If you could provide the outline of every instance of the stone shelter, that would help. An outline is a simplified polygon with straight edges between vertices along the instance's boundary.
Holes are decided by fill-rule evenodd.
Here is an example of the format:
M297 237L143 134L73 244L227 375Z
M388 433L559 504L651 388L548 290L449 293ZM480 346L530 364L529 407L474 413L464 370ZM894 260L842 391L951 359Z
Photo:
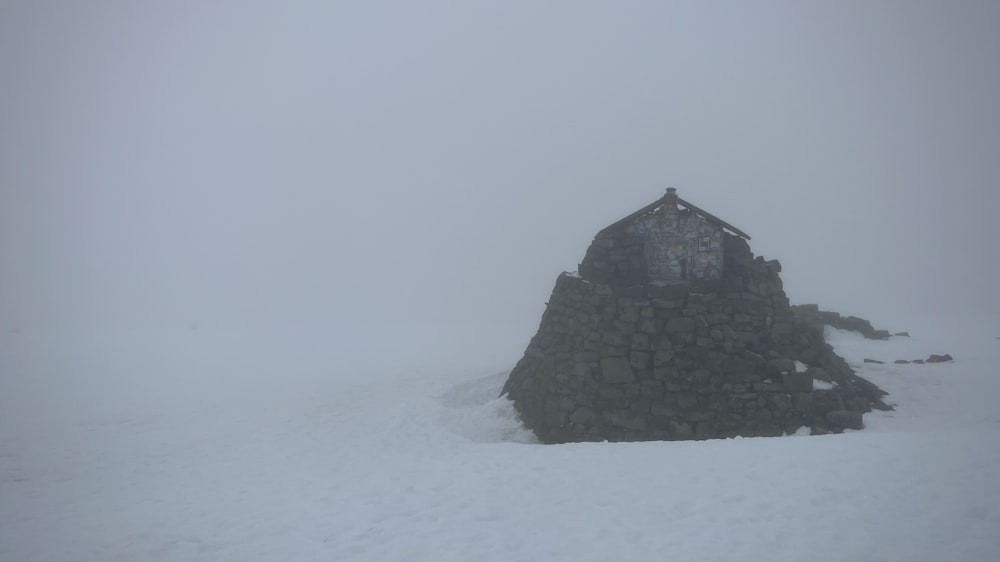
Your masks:
M672 187L666 195L598 232L577 271L559 275L538 329L502 390L513 402L523 422L545 442L702 439L738 436L776 436L808 426L813 434L862 428L862 413L884 407L882 390L861 378L824 341L822 324L798 319L783 290L780 262L753 256L748 244L749 236L732 225L678 197Z

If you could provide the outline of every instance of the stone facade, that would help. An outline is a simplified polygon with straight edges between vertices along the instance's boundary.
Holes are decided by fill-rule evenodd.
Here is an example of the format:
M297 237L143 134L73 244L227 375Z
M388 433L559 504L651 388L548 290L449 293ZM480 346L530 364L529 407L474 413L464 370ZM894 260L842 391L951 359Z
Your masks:
M545 442L702 439L738 436L778 436L808 426L814 434L862 428L862 414L874 407L884 408L881 390L857 376L823 339L822 325L797 319L782 288L779 263L753 256L746 241L710 224L718 233L719 276L679 279L667 249L663 255L649 250L648 243L671 238L643 229L644 213L618 229L596 237L577 274L560 274L535 336L502 391L512 399L524 423ZM657 266L650 266L661 255L669 256ZM701 235L700 225L692 228Z
M656 202L599 232L580 266L579 272L587 279L622 284L649 281L672 281L721 279L724 275L724 228L729 227L743 237L748 237L726 223L679 198L674 189L668 189L667 195Z
M629 234L638 236L644 241L644 256L647 266L647 274L650 279L669 280L696 279L717 279L722 277L722 241L723 229L708 220L686 209L679 209L675 206L665 205L656 211L639 218L627 228Z

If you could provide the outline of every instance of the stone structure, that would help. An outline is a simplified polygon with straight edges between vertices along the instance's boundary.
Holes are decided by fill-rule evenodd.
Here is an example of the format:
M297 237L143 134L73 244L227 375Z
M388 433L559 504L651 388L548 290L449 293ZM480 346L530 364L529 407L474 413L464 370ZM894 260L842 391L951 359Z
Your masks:
M781 285L779 262L752 256L745 233L677 197L670 188L663 198L602 230L594 239L577 273L564 273L558 278L538 331L504 386L525 424L545 442L702 439L737 436L777 436L808 426L814 434L862 428L862 414L874 407L885 408L880 389L858 377L824 340L822 324L795 316Z

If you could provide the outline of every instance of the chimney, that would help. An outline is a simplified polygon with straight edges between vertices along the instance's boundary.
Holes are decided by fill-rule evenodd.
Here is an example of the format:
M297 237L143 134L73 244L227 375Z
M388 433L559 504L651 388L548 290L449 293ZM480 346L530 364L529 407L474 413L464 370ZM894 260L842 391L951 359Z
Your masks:
M665 204L669 205L673 208L677 208L678 198L675 187L668 187L666 190L666 194L663 199L664 199Z

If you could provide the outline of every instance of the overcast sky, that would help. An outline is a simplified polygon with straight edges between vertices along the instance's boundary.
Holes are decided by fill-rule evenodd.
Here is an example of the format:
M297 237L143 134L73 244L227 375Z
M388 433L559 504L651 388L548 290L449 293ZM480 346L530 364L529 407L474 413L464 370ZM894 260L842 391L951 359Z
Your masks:
M880 327L919 330L919 323L960 315L1000 325L998 228L1000 161L1000 2L978 2L208 2L4 1L0 7L0 321L4 332L59 332L78 343L132 337L154 349L168 333L240 333L256 352L276 342L277 355L368 353L373 366L388 357L514 363L533 334L557 274L575 269L596 231L677 186L681 196L751 234L754 253L782 261L789 298L867 317Z

